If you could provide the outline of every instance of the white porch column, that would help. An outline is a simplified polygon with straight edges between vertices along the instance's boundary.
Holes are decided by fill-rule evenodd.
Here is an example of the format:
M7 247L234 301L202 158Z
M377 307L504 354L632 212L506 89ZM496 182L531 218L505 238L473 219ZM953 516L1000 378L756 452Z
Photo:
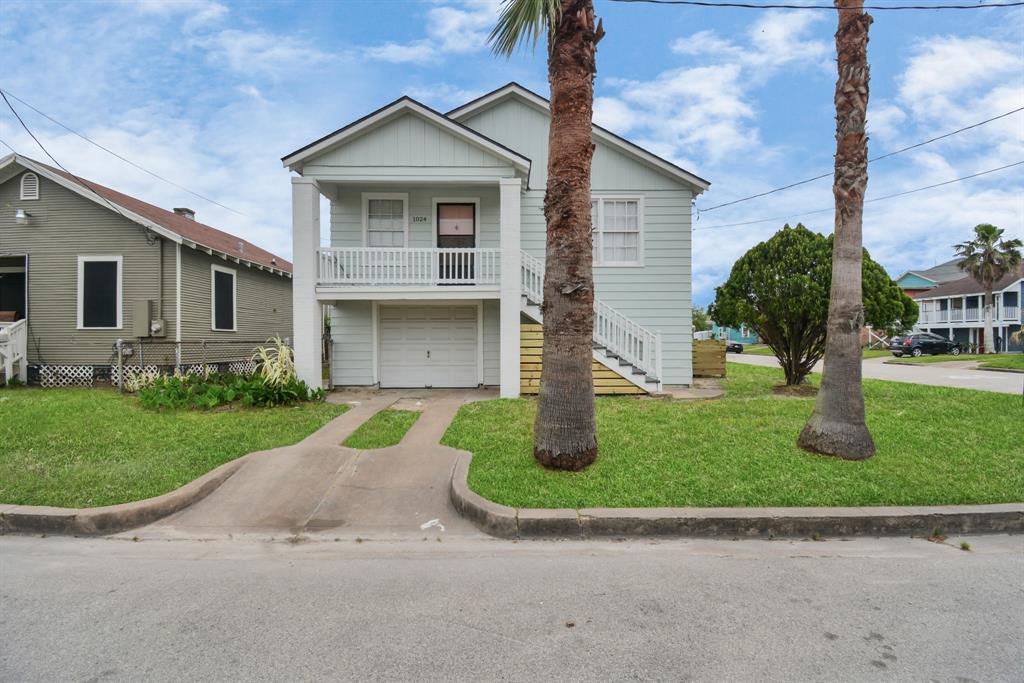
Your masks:
M521 180L517 178L501 178L499 182L500 188L500 238L501 260L500 312L500 397L513 398L520 396L520 320L521 298L521 243L520 239L521 205Z
M315 180L301 177L292 177L293 228L293 279L293 339L295 363L298 377L311 387L316 388L323 386L321 370L321 306L316 297L317 265L317 250L320 245L320 194Z

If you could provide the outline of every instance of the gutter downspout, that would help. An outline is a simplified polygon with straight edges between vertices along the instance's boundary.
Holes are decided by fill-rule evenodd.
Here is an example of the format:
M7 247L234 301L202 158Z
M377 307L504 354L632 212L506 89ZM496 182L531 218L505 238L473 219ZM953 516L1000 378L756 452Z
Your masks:
M181 293L181 247L180 243L176 243L175 274L175 358L176 364L180 371L181 359L181 342L182 338L181 327L181 304L182 300Z

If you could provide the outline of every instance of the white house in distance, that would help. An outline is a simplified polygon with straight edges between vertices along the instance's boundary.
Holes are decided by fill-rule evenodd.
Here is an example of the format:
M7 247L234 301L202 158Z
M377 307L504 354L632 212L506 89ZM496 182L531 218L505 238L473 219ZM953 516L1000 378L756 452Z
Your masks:
M374 385L382 387L472 387L497 384L503 397L536 392L542 359L540 333L545 224L542 207L546 181L549 101L513 82L444 115L406 96L282 158L293 173L293 276L295 360L300 377L313 385L321 382L321 310L329 307L332 342L331 386ZM644 393L692 382L691 267L691 204L709 182L599 127L594 125L593 193L596 312L593 355L595 384L599 393ZM330 246L320 245L320 196L330 200Z

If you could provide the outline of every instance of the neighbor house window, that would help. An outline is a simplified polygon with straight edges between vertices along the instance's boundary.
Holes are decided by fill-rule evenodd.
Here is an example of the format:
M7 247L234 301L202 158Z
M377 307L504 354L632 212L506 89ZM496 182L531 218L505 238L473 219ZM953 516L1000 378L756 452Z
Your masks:
M637 266L642 265L643 240L642 235L642 210L640 198L596 197L592 201L592 209L594 253L594 264L601 266Z
M373 247L404 247L406 243L407 223L407 195L403 194L388 193L386 194L370 194L364 195L366 236L366 246Z
M217 331L236 331L236 271L212 264L211 268L212 282L211 303L212 307L211 316L212 330Z
M39 180L37 175L31 172L27 172L21 176L20 196L20 200L35 200L39 199Z
M122 327L122 256L78 256L78 329L118 329Z

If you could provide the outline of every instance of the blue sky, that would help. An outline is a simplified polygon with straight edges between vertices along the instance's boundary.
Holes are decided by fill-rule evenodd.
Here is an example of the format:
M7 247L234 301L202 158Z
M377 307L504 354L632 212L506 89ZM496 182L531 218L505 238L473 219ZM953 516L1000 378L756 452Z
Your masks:
M15 102L24 118L58 159L75 172L166 207L190 205L204 222L232 231L286 256L290 255L290 188L280 156L406 93L443 111L513 79L546 95L544 48L506 60L490 56L484 41L497 13L493 0L343 0L335 2L230 3L207 0L60 3L5 0L0 5L0 86L139 164L245 214L239 215L181 192L88 145ZM834 16L831 12L758 11L615 4L596 0L608 34L598 49L596 121L712 181L712 189L697 201L699 209L830 170L833 150ZM871 31L872 92L869 120L873 156L1024 106L1024 13L1018 8L935 12L877 12ZM976 223L991 222L1024 237L1024 166L866 208L864 245L893 274L943 261ZM869 198L956 178L1024 159L1024 112L872 166ZM777 230L786 219L735 228L713 226L800 214L832 204L829 180L700 215L694 234L694 300L707 304L739 254ZM0 111L0 137L22 154L46 159L8 112ZM827 212L801 218L812 229L830 232L833 217Z

